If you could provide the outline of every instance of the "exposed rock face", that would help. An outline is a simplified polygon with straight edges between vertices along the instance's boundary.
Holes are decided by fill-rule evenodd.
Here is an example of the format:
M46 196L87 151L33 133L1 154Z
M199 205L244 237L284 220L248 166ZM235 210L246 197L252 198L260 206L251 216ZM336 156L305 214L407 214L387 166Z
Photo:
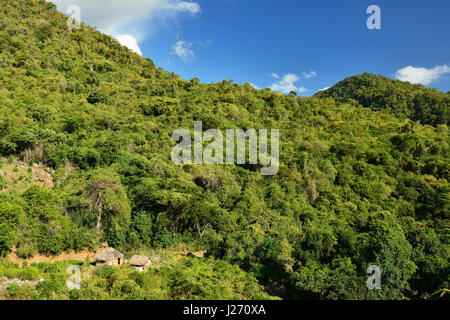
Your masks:
M192 251L190 252L186 255L195 257L200 258L204 258L204 257L206 253L206 251L198 251L196 252Z
M25 162L14 159L10 162L7 158L1 157L0 162L2 169L0 172L0 178L4 180L3 191L10 191L14 190L22 192L32 185L37 185L42 187L53 188L54 184L53 171L42 164L35 163L31 165Z
M39 283L44 281L44 279L42 279L35 281L29 281L27 280L23 281L18 279L14 279L8 280L0 281L0 291L7 290L9 289L9 286L14 285L21 286L19 287L29 286L36 287Z

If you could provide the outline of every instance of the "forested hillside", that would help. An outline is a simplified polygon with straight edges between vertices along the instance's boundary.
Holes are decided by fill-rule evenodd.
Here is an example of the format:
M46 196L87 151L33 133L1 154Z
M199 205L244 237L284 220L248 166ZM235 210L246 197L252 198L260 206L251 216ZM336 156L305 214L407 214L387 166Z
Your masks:
M444 124L448 125L450 120L450 93L446 94L420 85L415 85L397 80L393 80L385 77L366 73L362 75L350 77L338 83L330 89L322 91L316 94L317 97L322 98L330 97L342 102L355 102L376 111L386 109L398 116L404 116L423 124L435 125Z
M84 25L79 30L66 27L67 17L59 13L50 2L26 0L0 0L0 156L7 160L0 167L0 255L7 256L13 248L20 257L92 249L104 242L125 252L148 248L171 249L181 244L208 251L203 261L189 260L172 268L137 276L128 272L113 276L110 270L103 271L71 298L243 298L250 299L274 296L295 299L374 299L433 298L434 293L449 287L449 203L449 94L369 74L352 77L313 97L306 98L281 94L227 81L206 85L197 79L184 80L155 66L152 61L136 55L112 38ZM193 130L194 121L203 121L203 129L280 129L280 170L276 176L262 176L257 165L176 165L171 162L172 132L179 127ZM32 172L35 162L47 167L54 178L51 187L34 182ZM382 290L368 290L366 269L371 265L380 266L382 273ZM30 174L7 170L15 160L30 164ZM54 270L39 266L29 280L40 276L39 269ZM0 279L6 275L9 267L0 268ZM15 172L18 178L6 179Z

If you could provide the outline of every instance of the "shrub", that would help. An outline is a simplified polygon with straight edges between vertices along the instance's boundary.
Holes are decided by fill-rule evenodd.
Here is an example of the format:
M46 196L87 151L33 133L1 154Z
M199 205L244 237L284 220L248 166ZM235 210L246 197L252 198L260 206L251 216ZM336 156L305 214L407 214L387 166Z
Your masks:
M40 27L35 31L35 35L39 41L43 42L48 39L52 36L52 29L50 25L46 24Z
M105 103L108 101L108 96L107 92L103 90L98 88L90 93L87 98L87 100L90 104Z

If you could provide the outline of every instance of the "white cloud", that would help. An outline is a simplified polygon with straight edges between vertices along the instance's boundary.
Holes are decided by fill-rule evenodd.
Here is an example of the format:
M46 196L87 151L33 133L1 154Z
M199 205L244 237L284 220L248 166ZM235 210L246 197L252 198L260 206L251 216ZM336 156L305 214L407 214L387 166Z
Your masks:
M272 91L285 93L286 94L291 92L292 91L296 91L300 93L307 91L307 89L303 87L297 87L294 83L298 81L300 79L297 75L289 73L284 75L281 79L274 77L279 80L277 82L273 83L270 87Z
M213 42L213 40L211 39L209 39L205 41L196 41L196 43L202 47L206 47L210 46Z
M213 41L210 39L203 41L198 40L194 42L189 42L181 40L179 34L176 36L177 42L171 46L172 48L171 54L176 55L184 62L187 63L192 63L195 58L195 53L193 49L194 46L200 46L204 48L205 48L211 45Z
M117 33L118 29L132 23L148 18L164 18L182 13L187 13L196 14L201 13L201 9L200 5L194 2L189 2L177 0L135 0L131 1L115 0L108 0L106 5L104 1L84 0L52 0L51 2L55 3L60 11L65 12L70 5L75 5L80 7L81 11L81 20L89 25L94 26L107 33Z
M60 12L67 13L68 6L75 5L81 8L81 20L91 26L96 27L102 32L116 37L120 42L136 52L140 52L138 42L144 38L149 31L149 28L140 28L139 25L144 20L149 18L153 21L163 21L170 18L174 18L181 14L186 13L193 15L201 13L201 8L199 4L195 2L176 0L134 0L130 1L116 0L101 1L89 0L51 0L57 7ZM135 44L132 38L136 40Z
M304 78L308 79L317 76L317 73L314 71L310 71L309 73L305 72L303 72L303 74Z
M179 40L173 45L172 46L172 54L174 54L178 56L183 62L188 63L192 62L193 61L195 57L195 53L194 52L191 48L192 48L192 43L189 43L185 41Z
M439 79L442 75L450 73L450 67L445 64L444 65L433 67L435 68L430 69L419 67L408 66L399 70L395 73L395 77L399 80L406 81L417 84L427 85Z
M142 52L137 42L136 38L133 37L133 36L126 34L122 34L124 35L118 35L114 36L119 42L121 44L127 47L136 53L142 56Z
M318 92L324 91L329 89L331 87L324 87L326 88L319 89Z
M252 83L249 83L252 87L258 90L260 89L258 86Z
M269 74L269 76L275 78L275 79L279 79L279 78L278 74L274 73L270 73L272 74Z
M179 12L189 12L193 14L201 13L201 8L199 4L193 2L177 1L169 1L163 8L167 10L171 10Z

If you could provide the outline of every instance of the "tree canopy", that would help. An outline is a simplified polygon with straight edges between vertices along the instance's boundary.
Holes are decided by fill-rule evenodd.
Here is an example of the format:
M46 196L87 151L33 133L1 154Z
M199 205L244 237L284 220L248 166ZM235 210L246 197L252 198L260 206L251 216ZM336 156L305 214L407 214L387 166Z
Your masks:
M0 194L0 255L7 255L14 246L20 257L92 248L104 241L127 252L143 248L168 248L184 243L207 250L208 259L203 262L188 261L161 273L140 276L126 271L123 279L107 269L100 271L79 298L103 298L102 284L110 283L108 295L119 298L130 292L130 297L195 298L266 298L269 294L289 298L314 299L397 299L404 297L431 298L435 292L449 288L449 183L450 167L448 126L449 94L370 74L351 77L312 97L277 94L268 89L257 90L248 84L237 84L229 80L211 84L201 83L198 79L184 80L125 48L112 38L83 24L80 30L66 28L66 17L45 1L0 0L0 153L5 164L15 159L34 170L33 163L43 163L53 175L54 188L29 184L25 191L17 187L17 181L31 181L26 174L19 176L5 170L2 175L16 177L1 184L4 189ZM193 129L194 121L202 121L204 129L280 129L280 170L276 176L262 176L256 165L176 165L171 162L172 132L179 128ZM366 288L367 267L378 264L382 272L382 290L371 291ZM43 294L57 290L58 278L55 274L48 290L42 285ZM161 291L149 285L152 278L162 276Z

